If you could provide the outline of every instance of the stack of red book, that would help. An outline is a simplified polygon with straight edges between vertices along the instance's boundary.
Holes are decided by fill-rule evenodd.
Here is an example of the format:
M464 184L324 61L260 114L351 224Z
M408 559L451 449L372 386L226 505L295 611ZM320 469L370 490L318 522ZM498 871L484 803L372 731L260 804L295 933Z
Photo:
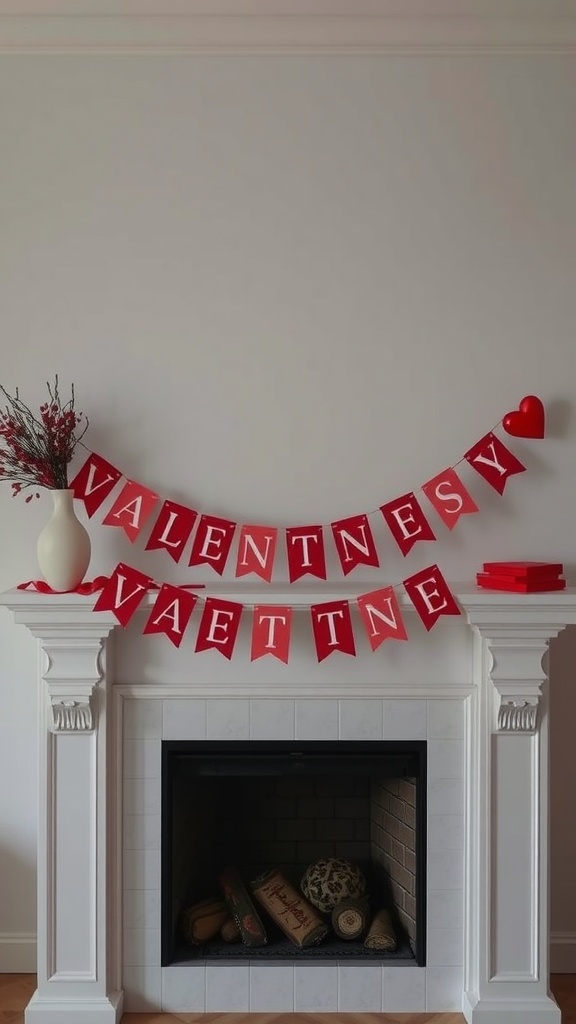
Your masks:
M477 574L476 579L478 586L495 590L502 590L528 593L561 590L566 587L566 581L562 578L563 568L562 563L553 563L529 561L518 562L488 562L483 564L483 571Z

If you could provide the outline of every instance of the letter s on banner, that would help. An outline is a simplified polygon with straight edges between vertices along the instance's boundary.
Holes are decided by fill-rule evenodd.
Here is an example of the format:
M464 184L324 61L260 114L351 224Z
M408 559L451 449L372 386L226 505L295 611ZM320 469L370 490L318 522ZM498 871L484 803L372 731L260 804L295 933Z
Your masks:
M421 486L422 490L448 529L452 530L462 515L478 512L478 507L454 470L451 466Z

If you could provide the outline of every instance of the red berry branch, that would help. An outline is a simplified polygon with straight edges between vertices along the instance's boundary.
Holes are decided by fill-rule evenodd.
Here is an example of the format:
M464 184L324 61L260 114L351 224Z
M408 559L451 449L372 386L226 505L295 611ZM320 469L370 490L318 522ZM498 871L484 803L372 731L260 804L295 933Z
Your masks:
M0 390L7 400L7 405L0 415L0 480L10 480L14 496L29 487L39 486L50 489L66 489L68 485L68 467L76 447L88 428L88 419L74 409L74 385L71 386L71 396L68 401L63 403L59 392L58 379L56 374L54 384L47 383L49 401L41 405L37 417L20 398L18 388L13 397L0 383ZM30 501L34 495L30 494L25 501Z

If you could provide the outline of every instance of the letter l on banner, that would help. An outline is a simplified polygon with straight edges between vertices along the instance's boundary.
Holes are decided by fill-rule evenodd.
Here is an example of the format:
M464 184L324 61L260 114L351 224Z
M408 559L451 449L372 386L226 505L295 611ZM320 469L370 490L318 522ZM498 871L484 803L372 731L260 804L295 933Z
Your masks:
M164 549L177 563L181 557L185 546L194 526L197 516L197 512L185 506L166 500L163 505L154 525L146 545L146 550Z

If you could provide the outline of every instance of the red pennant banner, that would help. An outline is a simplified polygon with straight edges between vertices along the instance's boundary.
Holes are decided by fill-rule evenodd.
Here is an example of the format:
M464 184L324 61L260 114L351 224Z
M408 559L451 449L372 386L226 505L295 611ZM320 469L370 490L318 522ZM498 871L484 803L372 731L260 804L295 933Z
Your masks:
M120 624L126 627L148 590L153 584L152 578L141 572L123 563L119 563L105 585L94 607L94 611L112 611Z
M503 494L507 480L510 476L523 472L526 468L513 454L493 433L489 432L463 456L469 463L499 494Z
M416 542L425 540L432 541L436 539L434 534L414 494L410 492L379 507L392 534L404 556L408 553Z
M452 531L461 515L478 512L478 507L469 493L464 486L453 468L448 468L421 486L422 490L448 529Z
M195 648L196 652L212 649L218 650L229 660L231 659L240 623L243 608L242 604L207 597L200 624Z
M288 528L286 531L287 555L290 583L294 582L307 574L322 579L326 579L326 569L322 525Z
M255 606L253 612L251 651L251 662L269 653L284 663L288 663L289 653L292 610L290 607L270 606Z
M353 656L356 654L349 603L345 600L314 605L310 607L314 638L317 654L318 662L320 662L337 650Z
M150 615L143 631L144 634L154 634L161 633L166 635L176 647L180 646L186 628L197 601L197 597L178 587L164 583L161 588Z
M210 565L219 575L223 574L237 524L232 521L208 515L201 515L197 531L193 543L189 564L190 566L204 564Z
M83 501L89 518L93 515L113 489L122 476L121 472L100 456L92 452L70 485L74 493L74 497Z
M357 600L361 616L372 651L375 651L386 639L407 640L408 636L403 621L397 598L393 587L386 587L360 596Z
M235 573L236 577L244 576L252 572L267 582L271 582L278 532L276 528L253 525L243 525L241 529Z
M440 570L437 565L433 565L404 580L404 585L409 596L428 632L434 626L440 616L445 615L461 615L460 610Z
M344 574L348 575L359 564L379 567L379 561L373 537L366 514L361 514L356 516L333 522L331 526L336 546Z
M158 500L158 495L136 482L128 481L104 519L102 524L122 528L129 539L133 543L149 518Z
M185 546L192 532L198 513L190 508L175 503L167 499L163 504L146 545L146 550L165 549L176 563L181 557Z

